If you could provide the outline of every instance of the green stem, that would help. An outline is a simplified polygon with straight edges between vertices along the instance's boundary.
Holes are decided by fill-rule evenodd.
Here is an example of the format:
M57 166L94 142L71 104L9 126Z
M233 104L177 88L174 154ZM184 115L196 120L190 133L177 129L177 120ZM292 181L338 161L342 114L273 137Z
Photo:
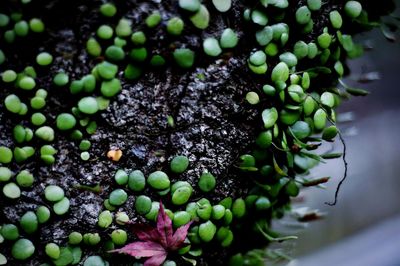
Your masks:
M273 242L282 242L288 240L296 240L299 238L296 236L290 236L278 237L274 237L270 235L264 231L263 230L258 223L256 224L258 229L261 233L268 241Z

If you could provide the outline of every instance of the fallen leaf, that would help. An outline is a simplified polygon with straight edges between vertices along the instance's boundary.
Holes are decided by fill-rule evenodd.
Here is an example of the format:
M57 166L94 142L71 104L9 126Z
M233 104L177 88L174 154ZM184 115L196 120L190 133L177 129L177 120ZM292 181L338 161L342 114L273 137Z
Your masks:
M115 250L115 252L122 253L132 256L137 257L149 257L162 255L166 253L166 252L163 246L155 242L149 241L143 242L137 241L139 242L135 242L125 245L123 248Z
M120 249L112 250L111 252L121 253L136 257L150 257L145 261L144 266L160 266L165 260L169 252L174 252L186 245L184 242L187 236L189 228L192 222L191 222L178 228L174 233L171 220L164 210L162 203L160 201L160 207L157 218L157 224L155 228L148 225L140 224L133 225L133 231L141 241L134 242L126 245Z
M145 261L144 266L158 266L162 264L165 260L167 256L167 253L164 254L155 256L154 256L150 258Z
M160 239L161 243L164 247L169 247L173 237L173 233L172 222L168 215L165 212L162 204L160 202L160 208L158 213L157 222L157 229L160 235Z

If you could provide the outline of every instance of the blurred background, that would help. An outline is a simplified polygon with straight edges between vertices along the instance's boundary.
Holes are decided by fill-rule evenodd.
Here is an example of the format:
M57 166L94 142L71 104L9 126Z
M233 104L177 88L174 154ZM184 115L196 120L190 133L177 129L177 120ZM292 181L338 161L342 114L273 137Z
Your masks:
M343 175L344 168L342 159L329 160L327 164L321 164L313 173L313 177L332 176L325 189L312 188L304 191L304 201L294 207L307 206L326 214L324 219L311 222L303 229L296 230L299 239L290 244L291 255L296 259L290 262L290 266L312 266L316 265L355 266L362 265L393 266L400 265L400 103L400 41L388 42L379 29L359 36L358 41L373 47L362 58L350 61L351 75L345 80L348 85L368 90L371 94L366 97L353 97L350 101L344 102L339 111L342 115L342 120L355 120L339 124L347 145L348 176L340 191L337 205L332 207L324 203L333 200L336 186ZM367 77L380 79L365 84L359 82L360 77ZM334 145L334 152L342 152L342 146L338 139Z

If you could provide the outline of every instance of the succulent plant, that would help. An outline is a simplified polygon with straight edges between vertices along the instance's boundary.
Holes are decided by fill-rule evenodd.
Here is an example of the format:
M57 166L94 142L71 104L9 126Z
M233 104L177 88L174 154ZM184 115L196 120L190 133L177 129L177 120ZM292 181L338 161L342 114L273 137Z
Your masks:
M342 100L350 95L363 96L369 92L347 86L342 79L346 72L346 59L362 55L362 47L353 41L353 34L379 24L379 18L389 10L374 9L372 1L339 1L334 5L316 0L307 0L297 4L284 0L253 2L181 0L175 5L160 3L146 10L136 9L134 14L122 3L91 4L81 10L87 16L96 18L96 25L77 25L73 30L66 29L62 45L47 45L46 38L53 44L54 32L49 17L36 18L22 5L32 6L34 10L48 8L30 0L12 1L5 0L0 6L0 33L5 41L0 43L1 84L6 89L1 94L1 106L10 118L5 126L12 124L9 141L0 142L0 184L3 196L8 199L0 207L31 197L24 192L31 189L34 196L28 210L24 210L18 224L3 223L0 230L0 246L5 238L12 248L0 256L0 264L37 257L41 264L42 253L56 265L76 265L82 260L81 244L99 247L95 255L86 257L83 266L109 265L103 258L115 259L118 253L130 254L133 260L146 257L145 265L176 265L175 261L166 260L174 253L174 260L193 262L199 257L208 258L208 245L225 250L224 265L260 265L267 251L263 249L269 242L291 240L296 237L277 237L269 231L270 220L282 216L303 187L315 186L327 182L330 178L304 179L300 177L324 159L339 158L342 154L320 154L314 149L324 141L331 142L338 138L343 141L340 129L336 124L336 109ZM243 189L230 195L221 190L231 185L218 168L197 168L193 161L196 156L189 147L179 155L178 142L190 143L191 148L199 144L185 139L170 138L165 144L172 153L166 156L161 147L146 147L144 151L129 147L111 147L102 154L91 151L101 149L98 140L105 130L118 131L118 127L110 124L128 123L118 116L124 110L120 105L131 100L125 96L129 90L137 90L140 79L148 79L153 73L172 75L165 83L168 91L169 81L196 72L196 82L205 84L207 75L197 70L211 64L222 68L237 67L240 71L240 77L228 71L229 78L249 79L252 86L241 86L241 98L237 103L244 111L252 113L252 142L236 149L246 151L232 165ZM72 230L59 241L36 247L29 238L52 222L55 214L58 221L76 213L80 205L87 205L78 197L78 190L94 194L103 205L96 205L89 216L99 215L93 224ZM95 181L97 173L79 172L88 179L78 185L37 175L35 170L42 167L58 169L58 175L66 169L65 158L78 158L79 165L89 166L94 162L101 161L111 173ZM157 125L168 133L181 130L186 116L177 112L180 102L169 108L163 125ZM156 167L153 162L132 164L132 157L146 158L148 152L160 158ZM125 245L130 238L129 226L133 226L140 241ZM141 139L159 137L166 133L160 132L141 132ZM178 102L181 96L193 89L189 84L182 95L161 94ZM218 92L208 91L201 95L218 102ZM103 121L104 112L113 112L117 121ZM74 31L85 33L71 46L70 39L76 38ZM235 240L253 238L258 240L244 245ZM21 56L12 50L14 46L26 49ZM160 116L157 111L158 101L149 115ZM137 225L137 219L146 220L146 225ZM118 133L130 138L130 130ZM144 123L153 123L149 116ZM160 90L157 86L146 90ZM189 105L197 105L196 101L190 101ZM134 108L142 112L138 103ZM186 84L187 76L180 81ZM149 226L156 221L156 228Z

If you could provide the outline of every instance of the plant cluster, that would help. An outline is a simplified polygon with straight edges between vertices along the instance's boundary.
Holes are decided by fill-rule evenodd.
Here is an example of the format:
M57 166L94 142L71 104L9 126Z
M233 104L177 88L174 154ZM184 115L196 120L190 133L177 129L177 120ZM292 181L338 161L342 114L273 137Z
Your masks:
M178 0L173 17L160 10L151 10L138 26L112 3L104 3L98 8L102 23L86 42L86 51L92 66L91 71L77 79L61 68L52 79L52 88L67 91L76 102L70 109L61 113L49 115L45 110L51 95L49 90L44 89L37 71L49 69L56 58L48 51L38 52L33 63L21 69L1 69L1 85L13 92L2 99L2 105L14 122L12 134L14 143L0 146L0 180L3 196L14 203L21 197L21 190L40 185L24 165L30 161L50 167L57 159L56 139L64 137L76 143L83 161L91 160L89 136L96 132L98 116L123 89L124 84L133 83L148 71L162 71L170 67L186 71L196 66L199 57L208 56L210 60L228 56L241 48L247 53L246 63L256 82L254 87L245 93L246 106L259 112L259 127L255 128L254 144L247 154L241 155L236 165L243 177L252 181L248 194L236 198L228 197L215 201L211 196L219 180L210 171L205 171L194 184L184 180L173 182L190 167L189 157L179 155L172 158L169 169L156 169L148 175L137 169L128 173L123 168L114 173L115 187L104 200L104 208L98 215L98 232L69 232L68 241L50 242L43 247L35 247L29 238L48 222L53 215L60 216L68 214L70 207L69 191L55 184L42 188L46 205L39 205L21 215L19 224L3 223L0 230L0 245L4 242L12 244L11 255L15 260L29 260L40 248L47 255L49 263L56 265L76 265L82 260L82 246L102 246L103 250L128 254L138 259L146 257L145 265L176 265L175 261L193 263L199 258L208 256L208 245L230 251L230 265L262 265L265 256L279 256L260 249L270 242L288 240L295 237L280 237L270 230L270 219L282 217L290 207L290 198L298 196L301 188L326 183L330 178L307 179L308 171L318 163L327 159L340 157L342 154L319 154L317 149L323 141L333 142L340 132L336 125L336 108L342 100L350 95L367 95L366 91L349 87L341 80L346 72L345 60L362 55L362 46L353 42L351 27L373 27L361 2L355 1L341 1L331 7L319 0L310 0L290 3L286 0L261 0L235 4L230 0L214 0L209 2L197 0ZM0 26L1 40L8 44L23 42L23 38L32 34L45 34L45 25L40 18L25 18L23 13L16 11L8 14L0 13ZM241 9L245 31L239 32L231 28L222 28L218 33L206 34L215 13L223 17L234 9ZM134 208L136 214L151 223L157 222L156 228L135 226L135 232L140 241L127 244L130 235L123 227L129 227L134 219L125 212L129 208ZM171 40L167 49L156 49L156 44L149 41L156 30L161 31ZM108 265L104 258L111 256L106 251L97 255L86 257L83 266ZM194 44L177 41L190 31L201 32L202 43ZM235 242L237 237L243 237L243 232L258 240L246 248ZM3 51L0 44L0 67L9 65L14 56ZM115 162L123 155L121 150L109 152L109 157ZM327 16L322 31L315 24L318 16ZM135 195L134 206L127 206L128 195ZM0 253L0 265L7 263L6 257ZM101 236L102 231L110 232L107 239ZM20 5L30 5L30 1L22 0ZM174 125L173 117L168 117L168 124Z

